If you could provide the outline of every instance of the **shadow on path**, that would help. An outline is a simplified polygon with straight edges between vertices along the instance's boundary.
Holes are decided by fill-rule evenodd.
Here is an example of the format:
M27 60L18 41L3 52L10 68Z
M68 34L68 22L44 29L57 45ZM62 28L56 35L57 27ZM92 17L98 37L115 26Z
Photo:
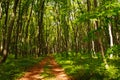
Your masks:
M16 80L71 80L67 75L67 73L66 75L64 69L63 69L58 65L53 57L49 56L45 58L41 61L41 62L30 69L26 72L25 72L24 76L19 79Z

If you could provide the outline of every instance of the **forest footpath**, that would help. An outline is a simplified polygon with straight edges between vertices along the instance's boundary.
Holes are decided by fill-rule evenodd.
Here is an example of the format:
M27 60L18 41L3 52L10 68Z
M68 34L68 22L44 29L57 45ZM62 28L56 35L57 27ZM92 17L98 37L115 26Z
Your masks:
M40 63L31 68L26 72L24 73L26 74L22 75L24 76L19 79L16 80L71 80L70 77L68 77L67 73L66 75L64 69L61 68L57 63L53 57L49 56L50 57L45 57Z

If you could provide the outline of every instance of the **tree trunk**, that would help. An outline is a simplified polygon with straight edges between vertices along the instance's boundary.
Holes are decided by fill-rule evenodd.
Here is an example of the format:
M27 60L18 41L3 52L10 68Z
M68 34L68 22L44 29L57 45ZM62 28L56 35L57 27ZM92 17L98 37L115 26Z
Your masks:
M110 40L110 47L114 46L113 45L113 39L112 32L112 28L111 30L112 26L111 23L108 23L108 27Z
M119 20L119 13L116 17L115 15L115 23L114 21L115 25L115 32L114 30L115 38L112 40L116 43L114 44L120 44L120 32L118 24Z
M14 23L16 17L16 13L17 5L19 1L20 0L15 0L13 10L13 14L12 18L8 27L7 38L4 49L3 50L3 55L4 55L1 61L0 62L1 63L5 62L7 58L7 56L9 52L9 44L10 46L12 32ZM9 1L8 0L8 2L9 2Z
M96 36L99 36L98 39L97 43L98 42L96 45L96 48L99 44L100 46L101 54L104 62L106 63L106 61L104 53L103 43L101 38L101 34L98 32L97 31ZM99 29L98 28L98 21L95 21L94 25L95 23L95 30ZM94 6L96 9L97 5L97 0L94 0ZM98 46L98 48L99 48L99 47Z
M27 21L26 25L25 38L25 44L27 44L27 45L27 47L25 52L26 56L28 54L30 50L29 51L28 46L31 46L29 45L28 44L30 44L29 37L28 33L29 35L29 28L30 20L32 15L33 3L34 0L32 2L32 5L30 9L30 13L28 13L29 15L28 21Z
M39 9L38 15L38 19L39 33L38 37L39 47L39 51L38 56L41 54L45 53L44 52L45 45L44 40L43 33L44 35L43 31L44 29L43 20L44 12L44 8L45 0L41 0L39 6L40 6Z
M90 40L89 30L90 32L90 20L88 20L87 25L88 23L87 27L87 31L88 41L88 45L87 43L88 47L88 52L92 51L91 50L91 44L89 43L92 43L88 40ZM90 12L91 3L90 0L87 0L87 10L89 14Z
M1 7L2 1L0 1L0 20L2 17L2 5Z
M113 45L113 39L112 30L112 26L110 22L108 24L108 28L110 40L110 46L112 49ZM111 53L110 56L111 59L113 57L113 53Z
M9 0L6 2L5 13L6 14L5 21L3 27L3 48L1 53L3 56L3 57L0 61L0 63L6 62L5 61L8 55L7 52L7 46L6 48L7 44L6 41L7 39L6 38L7 28L8 24L7 26L8 19L8 15L9 3L10 1Z

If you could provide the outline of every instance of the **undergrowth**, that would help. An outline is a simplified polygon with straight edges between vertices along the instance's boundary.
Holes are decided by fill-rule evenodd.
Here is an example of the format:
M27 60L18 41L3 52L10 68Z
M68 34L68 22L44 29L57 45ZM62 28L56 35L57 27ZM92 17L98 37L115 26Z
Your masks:
M43 60L43 57L37 58L28 57L26 58L22 58L14 59L13 55L10 55L5 63L1 64L0 65L0 80L15 80L23 75L25 71L26 71L31 67L38 63L42 58Z
M120 70L120 60L119 58L115 59L107 59L108 67L109 68L106 68L104 63L103 62L101 57L94 57L94 58L89 55L90 54L86 54L76 53L71 52L67 53L61 53L57 54L59 53L54 54L54 56L56 60L58 63L59 64L60 64L62 68L64 68L66 73L70 76L71 76L76 80L120 80L120 72L119 74Z

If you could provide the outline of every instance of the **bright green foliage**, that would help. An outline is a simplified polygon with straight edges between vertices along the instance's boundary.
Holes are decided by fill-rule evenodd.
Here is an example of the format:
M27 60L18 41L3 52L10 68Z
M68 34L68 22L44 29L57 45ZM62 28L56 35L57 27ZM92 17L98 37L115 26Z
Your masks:
M112 54L114 55L114 59L115 58L120 56L120 45L115 45L111 48L108 48L106 54L108 57L111 53Z
M107 18L112 17L113 17L119 14L120 12L120 3L116 2L112 3L107 3L98 7L94 10L89 13L85 13L79 16L78 17L78 21L85 22L89 20L96 20L100 18L104 18L109 17Z
M92 58L88 55L85 54L81 55L79 54L81 53L77 53L77 56L73 56L73 52L72 54L71 51L67 57L65 57L65 53L55 54L54 56L56 60L65 70L68 75L74 77L75 79L76 80L112 80L110 79L115 80L119 80L120 78L120 73L119 75L120 70L119 67L120 69L119 61L120 63L119 59L115 60L117 59L107 60L109 61L108 64L109 66L106 70L105 65L103 62L101 58Z
M28 69L36 64L42 59L43 59L43 57L37 58L39 59L35 58L30 57L32 58L28 57L30 58L24 58L14 59L14 56L12 55L10 55L7 61L6 62L6 63L0 65L0 79L3 80L15 80L20 77L23 76L24 72L28 70Z

